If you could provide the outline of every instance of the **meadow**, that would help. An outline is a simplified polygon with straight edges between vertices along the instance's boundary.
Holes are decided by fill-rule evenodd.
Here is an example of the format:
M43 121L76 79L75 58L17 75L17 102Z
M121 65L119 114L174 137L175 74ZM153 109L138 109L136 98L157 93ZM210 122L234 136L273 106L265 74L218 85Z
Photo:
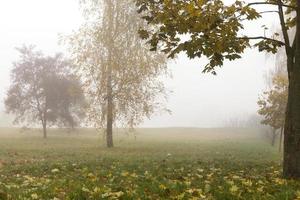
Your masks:
M232 129L228 128L212 129L186 128L137 129L135 134L120 130L115 130L115 146L112 150L105 148L102 135L91 129L81 129L70 133L65 130L54 129L49 131L49 139L43 139L40 131L36 129L22 131L13 128L7 129L1 128L0 133L0 199L23 200L48 200L121 199L213 199L221 200L244 199L278 199L283 200L300 199L300 182L293 180L285 180L281 178L281 167L282 157L277 147L272 147L264 138L259 129Z

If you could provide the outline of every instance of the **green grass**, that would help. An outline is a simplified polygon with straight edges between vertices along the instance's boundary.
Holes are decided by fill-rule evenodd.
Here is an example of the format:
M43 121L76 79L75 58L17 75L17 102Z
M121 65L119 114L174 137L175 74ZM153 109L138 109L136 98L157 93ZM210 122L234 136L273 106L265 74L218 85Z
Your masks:
M125 134L123 130L116 130L115 139L115 148L111 149L105 148L102 136L91 130L85 128L74 133L67 133L63 130L50 130L48 140L41 139L42 134L37 130L21 132L17 129L0 129L0 199L24 200L29 199L54 199L59 200L72 199L76 200L87 199L218 199L222 200L241 199L300 199L300 182L281 179L281 156L276 148L272 147L259 135L259 130L251 129L223 129L170 128L166 129L138 129L135 137L131 134Z

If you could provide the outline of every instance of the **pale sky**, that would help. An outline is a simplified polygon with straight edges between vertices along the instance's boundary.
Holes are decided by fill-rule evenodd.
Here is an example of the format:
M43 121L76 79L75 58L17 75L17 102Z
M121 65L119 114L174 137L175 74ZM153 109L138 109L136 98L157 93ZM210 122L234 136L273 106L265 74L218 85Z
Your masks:
M259 53L254 49L247 51L241 60L233 62L226 62L222 69L218 70L218 75L214 76L210 74L202 74L201 71L206 63L205 59L190 60L183 54L179 56L176 60L169 62L169 67L173 74L173 79L166 80L166 87L174 91L170 97L168 106L172 111L172 115L167 114L155 116L150 120L146 120L142 126L177 127L206 127L221 126L230 119L238 117L245 118L247 116L256 112L257 108L256 102L259 95L265 87L264 84L263 74L268 68L272 67L273 63L271 59L267 60L265 54ZM77 0L28 0L24 1L18 0L4 0L0 2L0 113L4 111L3 100L9 84L9 76L12 64L18 57L15 47L19 47L23 44L34 44L46 54L51 54L58 51L64 51L64 48L58 45L58 34L67 35L78 28L82 21ZM249 25L249 29L252 34L263 33L260 23ZM269 24L273 24L273 17L269 16L268 19Z

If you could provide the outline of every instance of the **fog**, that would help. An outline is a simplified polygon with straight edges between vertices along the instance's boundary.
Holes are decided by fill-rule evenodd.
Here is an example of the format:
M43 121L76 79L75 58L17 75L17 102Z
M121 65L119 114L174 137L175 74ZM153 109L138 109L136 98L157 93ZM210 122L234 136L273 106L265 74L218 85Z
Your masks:
M49 199L53 200L74 199L185 199L300 199L300 147L299 128L300 98L297 94L300 84L297 78L300 74L295 69L299 66L300 34L293 34L296 29L288 19L295 14L283 11L299 10L299 1L249 1L221 0L211 1L140 1L139 10L145 15L143 20L136 12L135 1L121 0L9 0L0 3L0 199ZM148 47L156 48L161 46L177 56L172 60L160 51L149 51ZM224 62L222 67L215 67L224 59L236 58L244 48L248 47L238 60ZM183 50L190 55L207 54L210 58L189 59ZM274 55L259 52L255 46L264 51L279 51ZM141 36L150 38L150 46L141 40ZM203 73L203 69L210 70L212 66L214 73ZM260 13L265 15L261 19L249 20L257 17ZM179 36L185 43L176 44ZM299 22L300 16L296 14L295 19ZM280 20L273 16L276 11ZM178 32L187 34L178 36ZM226 6L229 1L233 6ZM284 34L284 40L279 39ZM289 41L295 41L291 46Z
M172 111L171 115L165 113L155 115L151 120L147 120L140 126L145 127L217 127L224 126L229 119L240 118L246 120L248 116L255 114L257 109L257 99L259 95L265 87L264 78L264 72L274 65L271 57L267 59L265 54L256 52L258 51L254 49L247 50L242 59L234 62L226 62L222 68L217 70L217 76L209 74L203 74L202 70L207 61L204 59L189 60L184 54L179 55L175 60L169 61L169 68L173 75L173 79L165 79L166 87L174 92L169 96L168 108ZM9 86L9 76L12 64L16 60L18 55L14 48L25 44L34 44L47 55L59 51L65 52L65 48L58 44L59 35L66 35L77 29L82 21L81 14L79 7L78 2L73 0L45 0L41 1L35 0L20 1L14 0L0 2L0 82L0 126L7 125L8 118L3 114L4 110L3 99ZM260 24L248 25L253 33L262 32ZM270 24L272 24L272 17L270 17Z

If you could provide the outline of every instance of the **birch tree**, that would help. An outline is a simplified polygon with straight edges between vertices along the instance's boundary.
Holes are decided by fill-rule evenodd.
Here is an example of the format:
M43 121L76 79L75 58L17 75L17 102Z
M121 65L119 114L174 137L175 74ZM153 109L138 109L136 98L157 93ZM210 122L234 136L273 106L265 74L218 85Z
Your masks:
M132 128L139 124L143 121L144 117L149 117L157 111L162 111L167 110L163 107L167 97L167 92L161 80L162 77L168 74L165 55L155 52L149 52L148 47L140 38L138 34L138 30L140 26L144 26L144 22L140 18L136 11L135 3L127 0L90 0L82 2L82 7L85 14L86 21L78 31L69 37L70 51L77 66L77 73L84 82L84 87L89 103L89 122L98 128L104 128L106 133L106 139L107 147L113 147L113 127L119 126Z

